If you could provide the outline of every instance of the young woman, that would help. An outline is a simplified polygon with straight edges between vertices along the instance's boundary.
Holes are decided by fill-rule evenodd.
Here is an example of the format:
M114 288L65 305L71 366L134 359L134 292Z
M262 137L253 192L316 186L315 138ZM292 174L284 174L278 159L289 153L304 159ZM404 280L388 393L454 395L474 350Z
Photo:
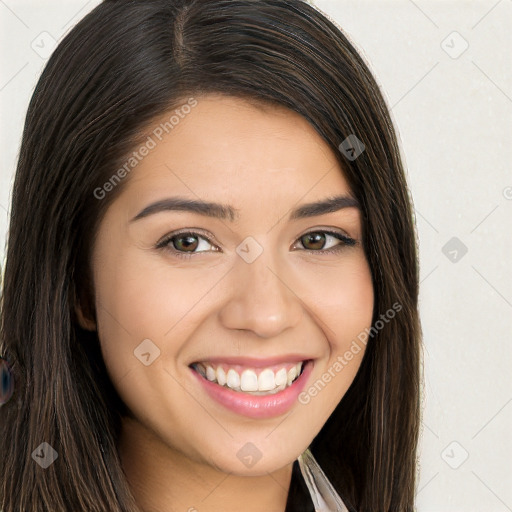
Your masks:
M39 81L28 110L14 186L2 299L0 353L3 357L0 420L0 509L4 511L210 511L293 512L320 510L411 511L414 507L417 438L419 429L420 343L417 249L411 205L393 125L381 93L365 62L340 30L314 7L300 0L105 0L70 31L51 57Z

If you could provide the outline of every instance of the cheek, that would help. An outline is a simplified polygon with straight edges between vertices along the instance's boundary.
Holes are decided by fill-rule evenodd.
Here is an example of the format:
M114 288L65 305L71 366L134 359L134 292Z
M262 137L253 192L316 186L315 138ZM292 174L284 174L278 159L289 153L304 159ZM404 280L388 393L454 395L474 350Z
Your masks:
M109 243L110 253L106 249L96 255L94 260L95 270L94 274L97 310L103 321L98 323L104 329L121 329L132 335L135 342L138 337L153 334L161 338L172 326L173 320L185 313L187 304L200 292L194 286L194 277L179 269L173 271L163 265L161 261L147 250L131 247L124 247L120 250L115 250L115 243Z
M352 383L359 369L367 346L361 340L361 333L370 328L373 316L374 296L373 284L370 270L365 257L360 254L356 257L348 258L336 268L323 266L315 271L315 287L308 285L311 308L317 324L322 330L322 334L326 340L324 354L316 363L313 373L308 385L300 395L298 401L307 411L308 418L315 418L315 423L310 426L319 429L325 423L345 394Z
M104 358L113 381L118 381L133 368L137 366L136 350L144 340L152 340L158 350L162 350L161 343L162 335L172 327L172 313L177 305L172 302L172 291L152 267L151 259L146 257L143 262L132 249L115 250L116 243L109 244L110 252L96 253L94 262L95 297L98 333Z
M155 360L155 366L160 366L164 359L168 362L178 357L195 324L195 318L202 309L198 307L218 279L217 273L206 270L186 268L186 262L181 268L175 262L172 267L160 258L143 250L130 248L114 251L116 244L109 243L110 252L98 253L95 257L95 293L98 328L104 358L113 380L117 381L133 368L138 369L140 362L135 359L142 342L146 343L143 347L153 347L146 340L150 340L154 345L152 350L157 355L159 350L163 357Z
M320 320L319 324L323 329L333 352L343 350L366 328L371 326L374 302L374 292L370 269L365 257L359 256L347 260L336 269L321 267L316 270L314 282L315 286L309 285L307 295L314 310L315 316Z
M330 397L327 401L333 406L338 403L352 382L359 368L365 352L366 344L365 332L371 327L374 303L374 293L371 273L365 257L359 257L348 261L335 272L324 272L317 289L315 314L320 319L319 323L328 342L326 346L326 353L319 370L322 374L318 376L322 381L332 383L328 388L325 398Z

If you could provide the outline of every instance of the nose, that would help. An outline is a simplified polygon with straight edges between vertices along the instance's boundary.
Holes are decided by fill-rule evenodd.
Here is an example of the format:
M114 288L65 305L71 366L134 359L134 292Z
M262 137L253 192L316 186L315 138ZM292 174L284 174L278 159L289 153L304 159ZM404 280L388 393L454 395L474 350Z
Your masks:
M220 320L227 329L247 330L252 331L260 337L265 338L271 338L277 336L284 330L295 327L299 324L303 313L302 303L293 289L293 283L287 282L282 273L271 267L276 267L272 260L266 257L266 250L254 261L250 264L241 259L237 261L237 267L231 274L231 280L230 284L232 291L229 299L224 305L220 312Z

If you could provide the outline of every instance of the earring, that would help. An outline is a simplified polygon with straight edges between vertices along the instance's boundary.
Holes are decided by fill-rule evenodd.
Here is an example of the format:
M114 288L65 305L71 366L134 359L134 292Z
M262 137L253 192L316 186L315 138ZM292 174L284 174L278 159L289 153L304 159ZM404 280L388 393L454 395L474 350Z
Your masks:
M0 356L0 407L9 401L13 393L14 387L14 381L12 373L9 367L6 359Z

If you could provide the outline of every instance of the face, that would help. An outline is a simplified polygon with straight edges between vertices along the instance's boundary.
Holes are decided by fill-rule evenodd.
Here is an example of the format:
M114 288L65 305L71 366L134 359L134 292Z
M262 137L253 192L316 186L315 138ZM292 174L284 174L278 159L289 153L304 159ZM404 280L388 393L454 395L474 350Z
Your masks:
M119 186L124 188L103 217L93 250L92 262L98 334L106 366L116 389L137 422L164 452L239 475L259 475L279 469L296 459L318 433L354 379L365 351L362 343L354 351L354 340L371 325L374 295L370 271L362 245L362 217L335 156L311 126L299 115L286 109L258 108L240 99L211 95L202 97L161 141L153 136L155 144ZM343 197L331 211L302 207L337 196ZM217 203L225 206L194 209L186 201ZM172 112L155 121L154 128L169 120ZM293 367L302 372L296 379ZM256 464L247 462L256 455Z

